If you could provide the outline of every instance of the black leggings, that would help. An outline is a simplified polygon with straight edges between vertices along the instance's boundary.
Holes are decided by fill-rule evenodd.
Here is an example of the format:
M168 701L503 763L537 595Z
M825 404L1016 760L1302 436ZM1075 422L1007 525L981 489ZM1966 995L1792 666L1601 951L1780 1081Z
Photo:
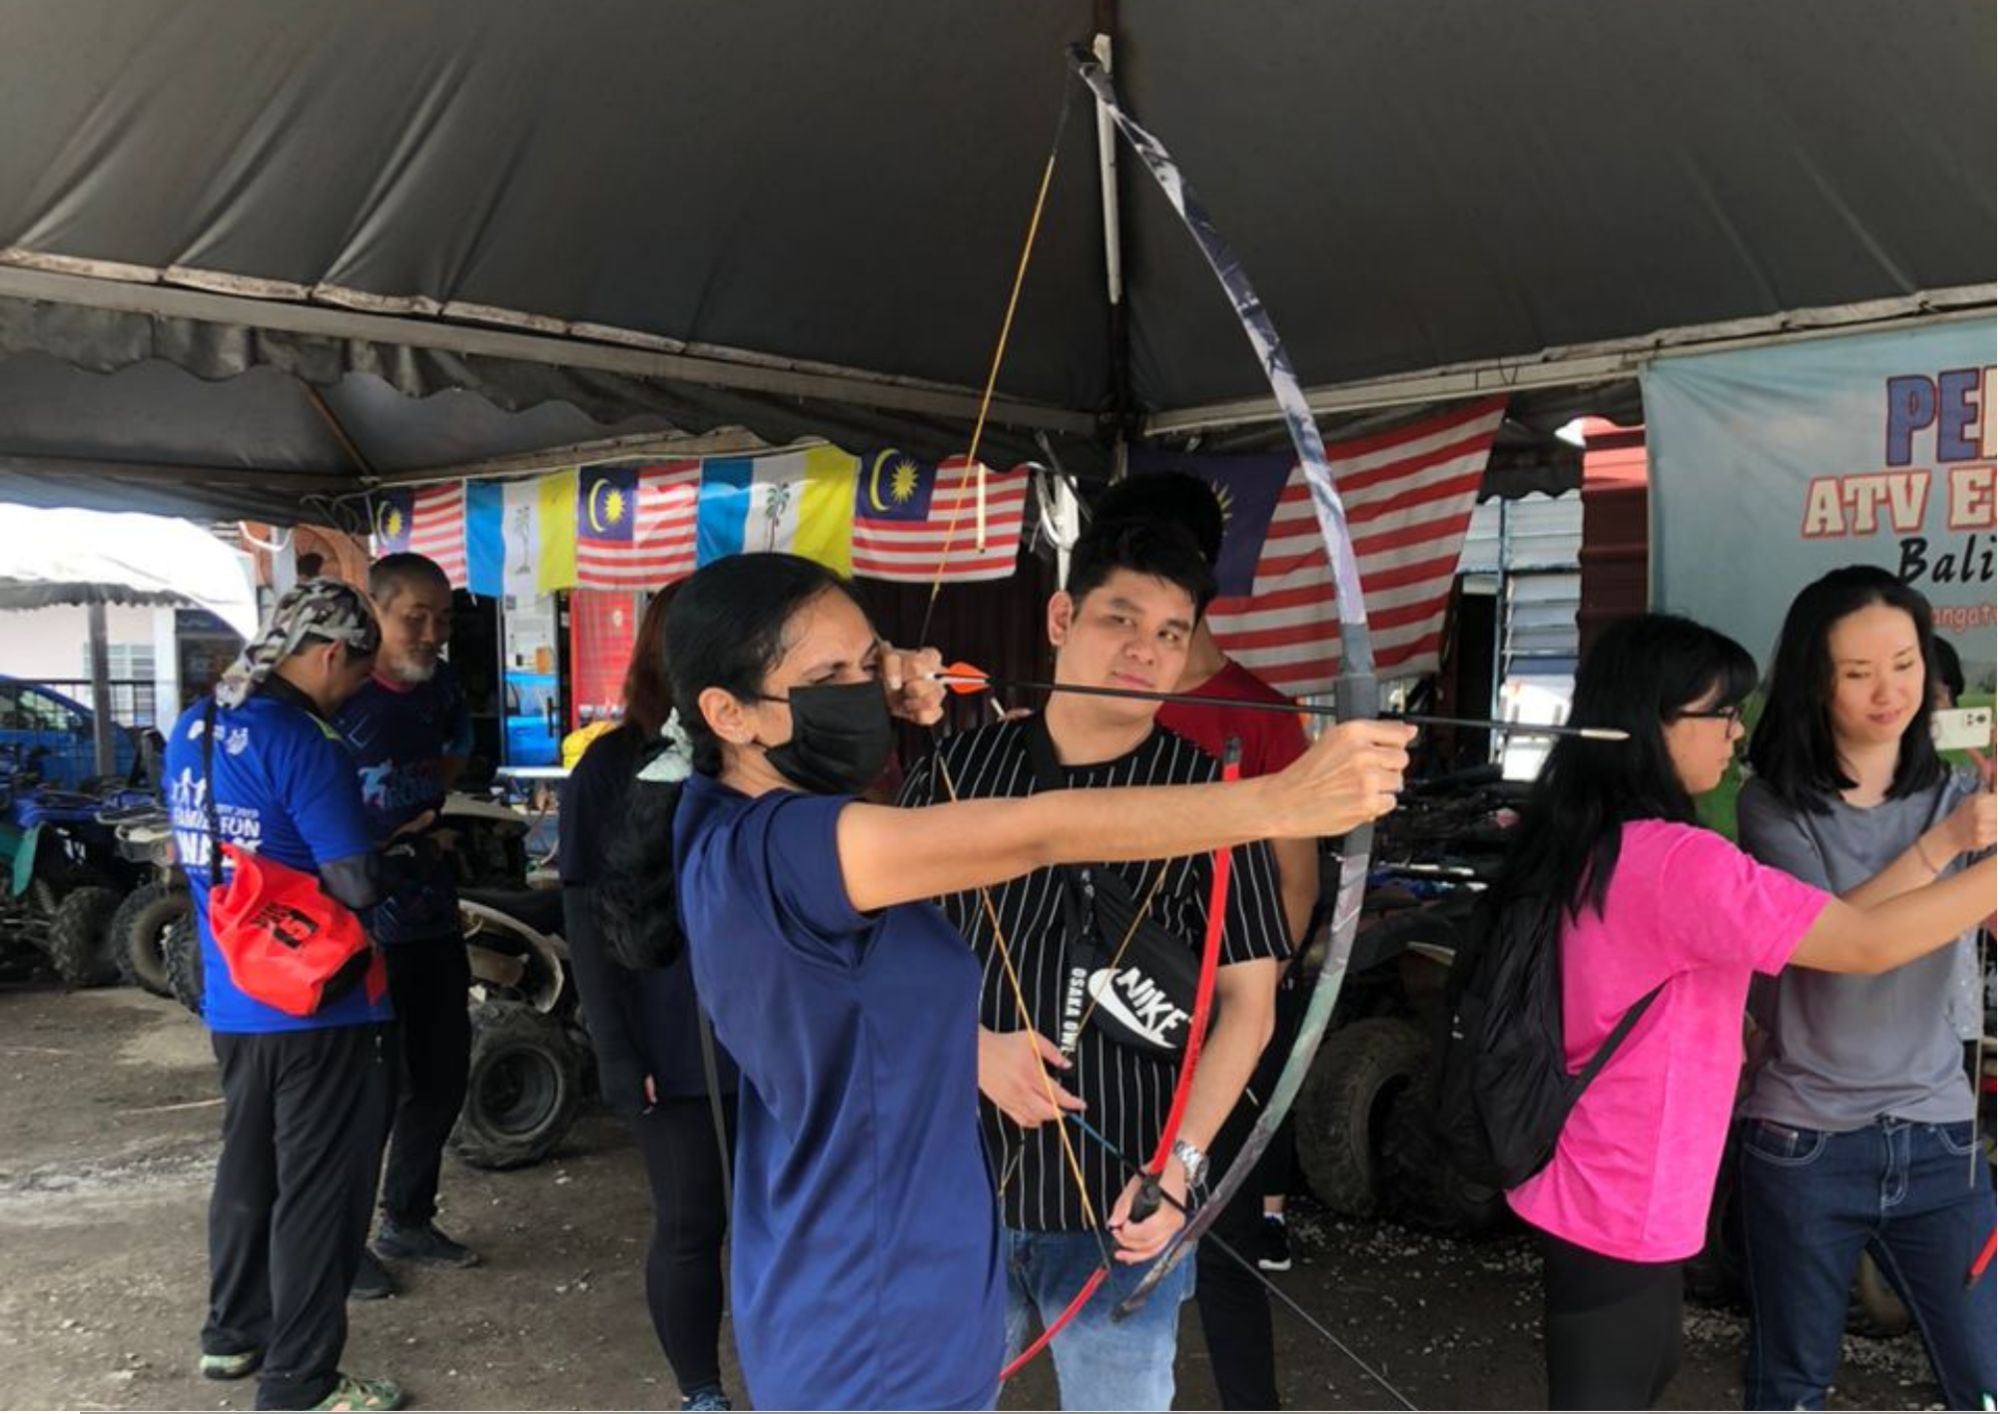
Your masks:
M633 1122L654 1198L654 1232L645 1267L647 1300L657 1336L683 1394L720 1382L719 1335L724 1303L722 1252L727 1225L720 1154L707 1099L665 1098L636 1117ZM725 1096L725 1108L731 1112L733 1142L733 1102Z
M1555 1409L1647 1409L1653 1407L1677 1371L1680 1362L1683 1290L1681 1262L1640 1263L1603 1256L1541 1231L1537 1236L1544 1263L1544 1320L1550 1408Z

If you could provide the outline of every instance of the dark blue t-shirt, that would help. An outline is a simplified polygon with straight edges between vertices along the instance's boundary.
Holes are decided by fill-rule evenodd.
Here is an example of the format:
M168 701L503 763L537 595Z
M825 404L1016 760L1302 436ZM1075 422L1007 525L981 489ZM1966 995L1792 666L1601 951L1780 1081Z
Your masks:
M905 904L862 916L848 901L835 850L836 821L851 799L774 792L752 799L698 774L686 782L674 829L680 896L698 988L719 1035L741 1067L732 1241L732 1299L737 1346L752 1399L761 1408L950 1409L991 1407L1005 1353L1004 1273L999 1222L978 1127L977 1040L980 969L965 942L932 904Z
M387 843L396 830L429 811L441 810L446 794L442 768L446 757L463 757L470 750L470 719L463 692L448 663L440 662L431 680L410 686L376 676L343 705L334 723L352 751L369 824L377 843ZM372 918L374 935L384 944L459 937L455 870L451 861L427 839L419 836L398 841L384 856L381 878L383 897Z
M213 787L224 841L310 874L329 863L368 854L373 848L351 757L337 733L307 709L267 692L250 697L240 709L217 708ZM177 855L189 877L203 957L205 1019L212 1031L227 1033L299 1031L388 1020L392 1012L386 995L371 1004L365 986L356 986L311 1017L295 1017L247 996L233 983L209 928L208 895L211 884L207 792L211 787L202 767L206 701L191 706L174 725L164 761Z

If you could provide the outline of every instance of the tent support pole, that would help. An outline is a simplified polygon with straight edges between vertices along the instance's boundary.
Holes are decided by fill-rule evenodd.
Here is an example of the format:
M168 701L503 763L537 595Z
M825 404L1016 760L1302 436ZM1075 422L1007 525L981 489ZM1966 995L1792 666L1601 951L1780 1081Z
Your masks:
M87 605L88 648L92 701L95 774L101 777L112 775L116 770L115 733L117 728L113 720L109 674L107 617L104 603L94 601Z

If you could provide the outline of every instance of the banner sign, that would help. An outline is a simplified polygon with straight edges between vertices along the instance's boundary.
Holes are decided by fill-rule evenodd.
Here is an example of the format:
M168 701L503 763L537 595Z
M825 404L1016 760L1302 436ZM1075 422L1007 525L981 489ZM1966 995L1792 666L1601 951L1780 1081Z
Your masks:
M1652 500L1654 607L1685 614L1730 633L1766 663L1790 601L1802 586L1834 568L1863 562L1887 568L1931 601L1936 629L1961 655L1970 691L1993 692L1995 665L1995 329L1991 318L1656 361L1642 373Z

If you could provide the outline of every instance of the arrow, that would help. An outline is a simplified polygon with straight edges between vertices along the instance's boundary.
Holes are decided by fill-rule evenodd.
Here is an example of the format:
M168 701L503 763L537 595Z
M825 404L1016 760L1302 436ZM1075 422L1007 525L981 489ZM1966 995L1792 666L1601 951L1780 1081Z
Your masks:
M955 663L930 676L957 695L970 695L989 690L1062 692L1080 695L1339 718L1336 708L1306 704L1253 701L1203 695L995 678L966 663ZM1431 726L1457 726L1522 736L1576 737L1595 741L1628 742L1631 733L1621 728L1530 724L1493 719L1470 719L1421 714L1383 713L1379 719Z

